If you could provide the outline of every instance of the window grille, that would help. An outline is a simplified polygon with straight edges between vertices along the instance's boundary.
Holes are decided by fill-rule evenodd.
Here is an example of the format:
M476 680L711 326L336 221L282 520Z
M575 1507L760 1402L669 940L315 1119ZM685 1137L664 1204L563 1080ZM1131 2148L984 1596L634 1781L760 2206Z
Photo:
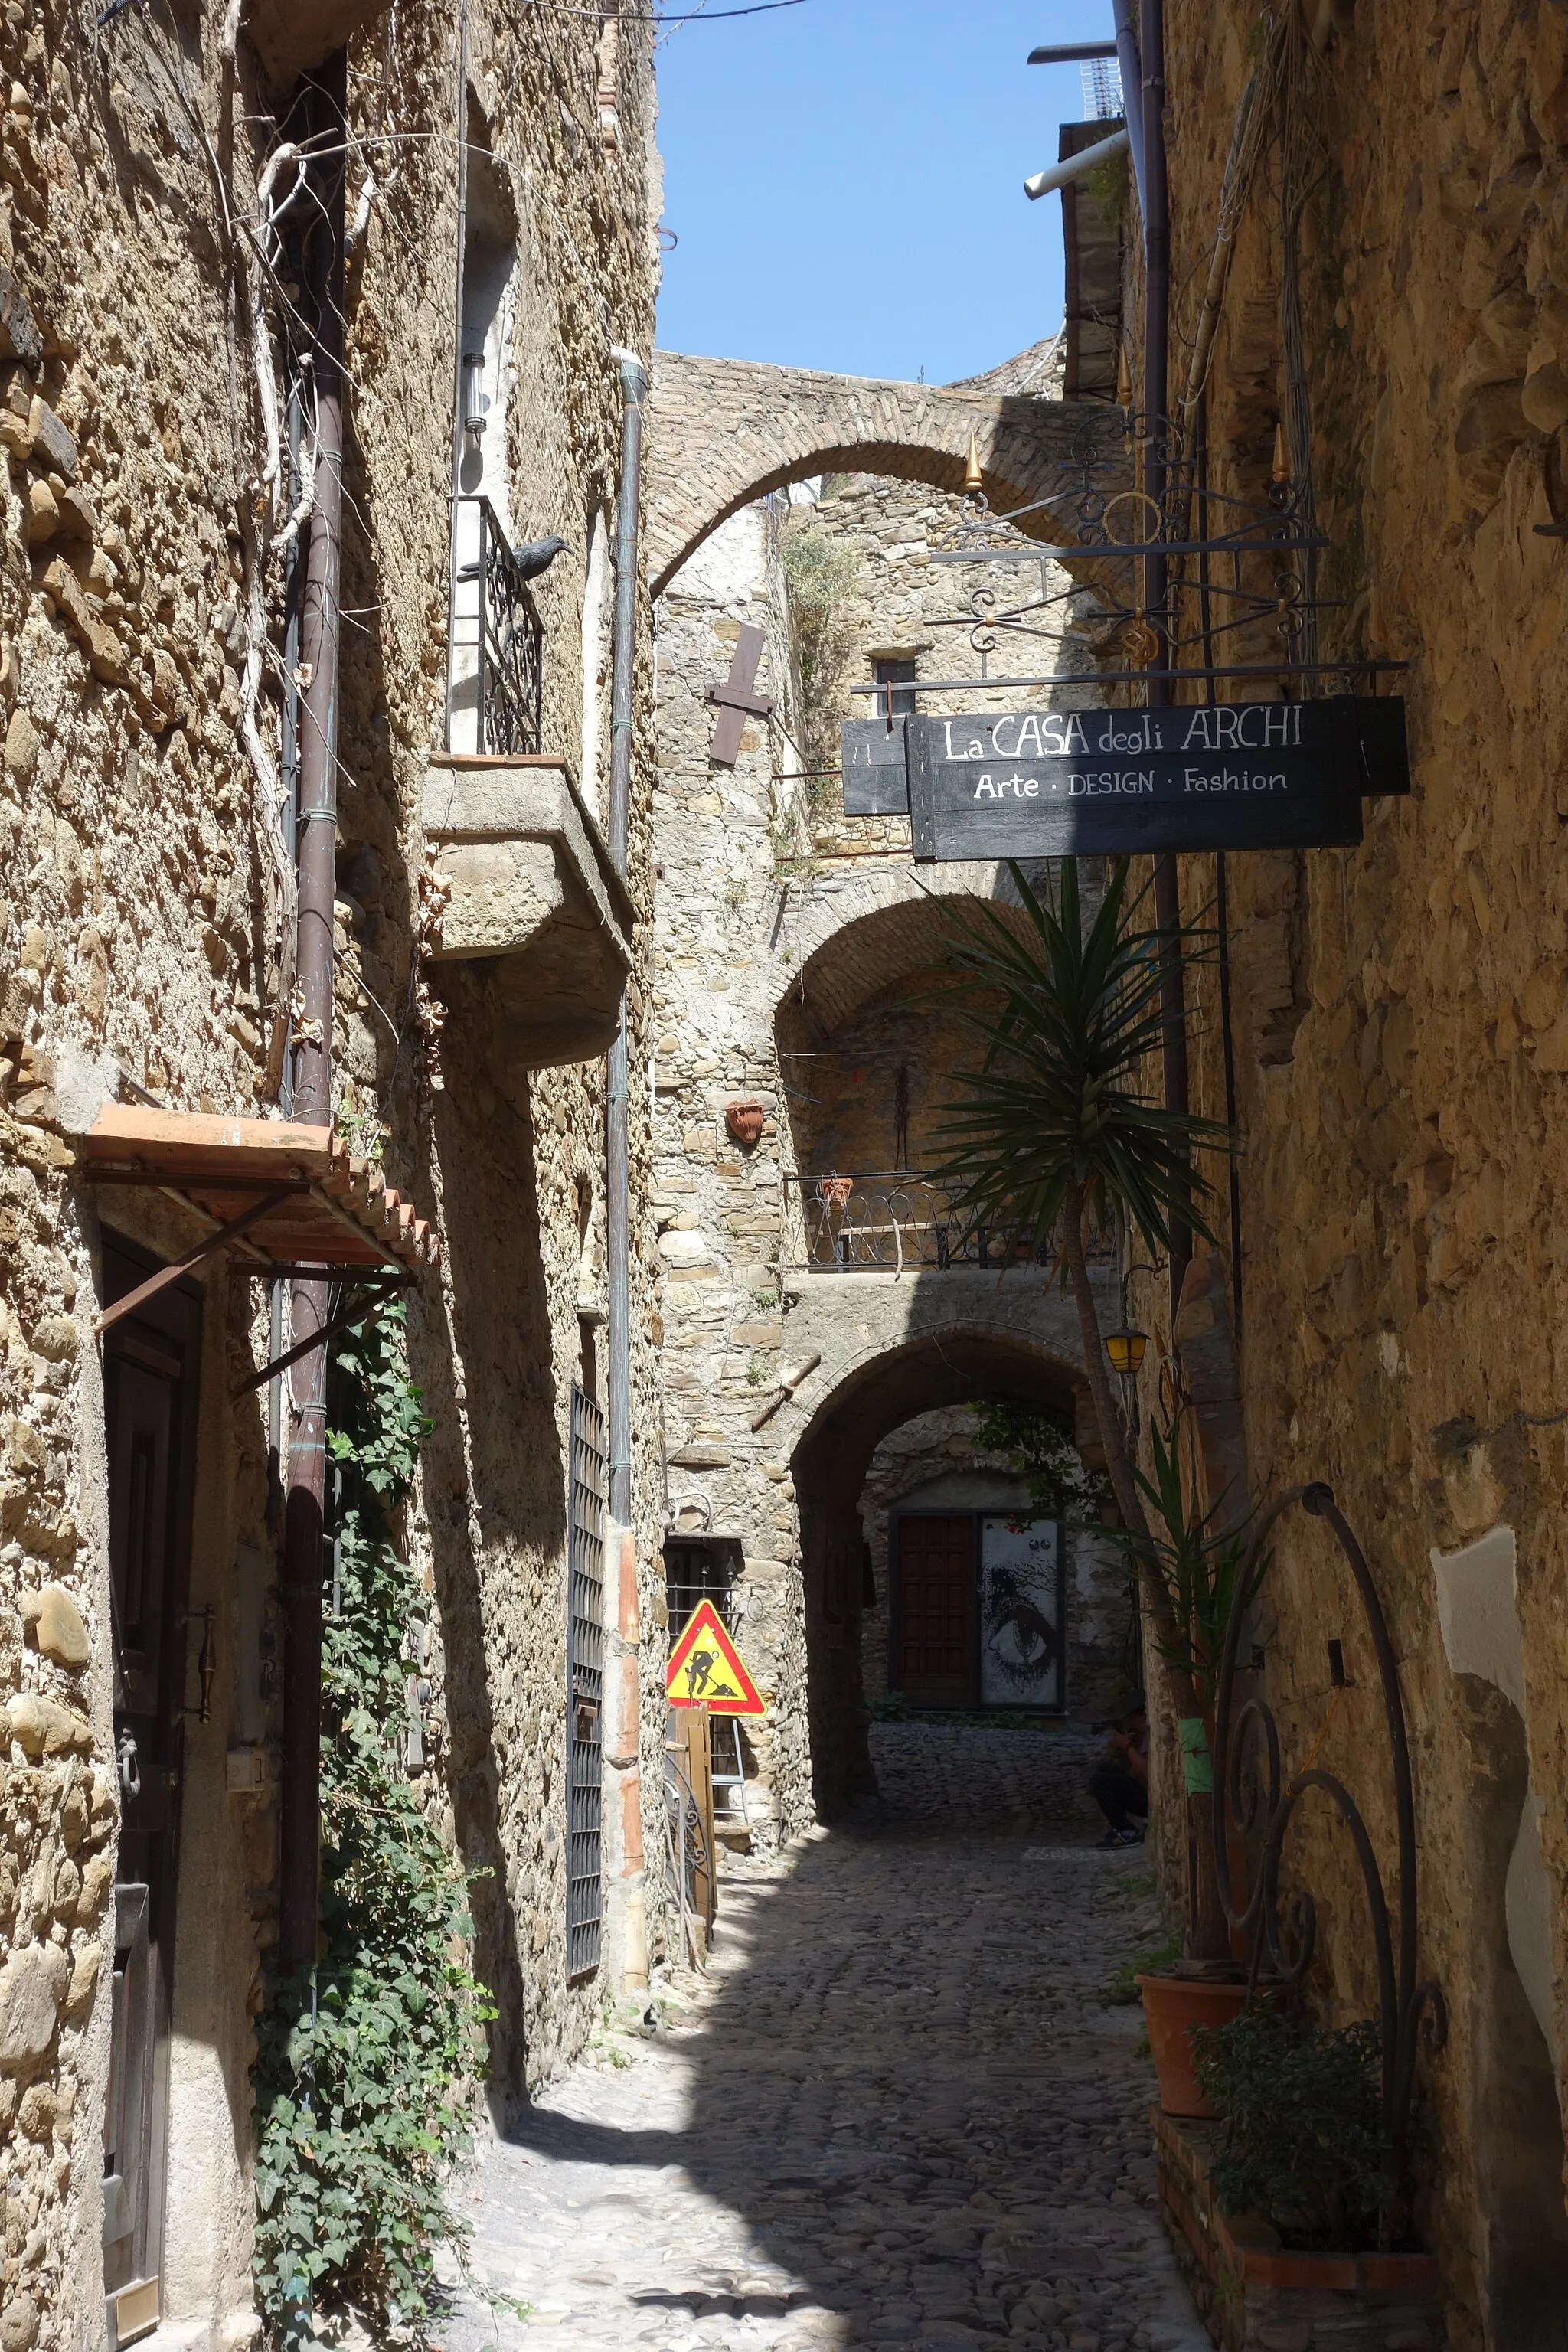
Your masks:
M486 498L473 495L454 500L454 568L449 627L447 751L494 756L538 754L542 747L542 629L527 582L502 524Z
M712 1601L722 1622L730 1631L731 1590L738 1546L733 1539L683 1540L678 1537L666 1539L665 1555L669 1643L672 1649L695 1608L704 1598Z
M889 690L877 697L874 707L877 715L890 720L916 713L917 698L912 688L918 675L918 661L913 658L879 657L873 660L873 677L876 685Z
M600 1959L603 1914L602 1816L603 1603L606 1447L603 1408L574 1383L572 1390L569 1453L567 1706L567 1972L573 1978L593 1972Z

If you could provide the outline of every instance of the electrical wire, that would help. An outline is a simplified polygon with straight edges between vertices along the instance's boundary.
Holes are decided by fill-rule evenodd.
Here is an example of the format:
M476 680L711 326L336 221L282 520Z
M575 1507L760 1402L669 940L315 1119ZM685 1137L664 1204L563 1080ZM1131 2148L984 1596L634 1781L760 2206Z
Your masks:
M752 0L752 5L718 10L710 15L694 12L688 14L622 9L614 13L619 22L647 22L661 26L679 26L693 22L711 23L805 5L805 0ZM554 16L592 20L598 24L605 21L606 12L604 7L580 7L564 5L564 0L521 0L521 5ZM128 5L128 0L116 0L116 5Z

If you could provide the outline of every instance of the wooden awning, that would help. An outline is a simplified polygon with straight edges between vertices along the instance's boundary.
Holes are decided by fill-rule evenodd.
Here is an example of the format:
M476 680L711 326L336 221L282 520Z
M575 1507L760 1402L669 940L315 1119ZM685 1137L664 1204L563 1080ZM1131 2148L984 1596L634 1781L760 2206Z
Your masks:
M195 1209L213 1228L205 1240L157 1279L171 1279L223 1248L232 1249L258 1276L321 1269L337 1277L406 1280L439 1260L439 1245L432 1228L385 1181L378 1168L353 1154L328 1129L291 1123L169 1111L130 1104L106 1104L79 1145L80 1174L94 1184L156 1188ZM97 1318L101 1329L132 1302L125 1299Z

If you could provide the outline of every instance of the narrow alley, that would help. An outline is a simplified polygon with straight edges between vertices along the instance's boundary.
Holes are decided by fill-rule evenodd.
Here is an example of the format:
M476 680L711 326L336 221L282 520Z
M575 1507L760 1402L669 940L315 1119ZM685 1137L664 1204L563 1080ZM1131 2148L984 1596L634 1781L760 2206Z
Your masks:
M881 1723L871 1733L881 1796L833 1831L809 1832L780 1864L730 1864L707 1984L668 2008L668 2033L642 2041L616 2036L542 2096L521 2137L489 2146L476 2191L475 2271L494 2295L515 2299L527 2319L465 2296L445 2334L446 2352L474 2352L543 2326L565 2352L858 2345L1065 2347L1068 2352L1195 2352L1205 2345L1157 2221L1147 2116L1154 2087L1138 2008L1107 2001L1118 1969L1160 1936L1143 1853L1094 1851L1095 1813L1082 1790L1094 1740L1079 1732Z

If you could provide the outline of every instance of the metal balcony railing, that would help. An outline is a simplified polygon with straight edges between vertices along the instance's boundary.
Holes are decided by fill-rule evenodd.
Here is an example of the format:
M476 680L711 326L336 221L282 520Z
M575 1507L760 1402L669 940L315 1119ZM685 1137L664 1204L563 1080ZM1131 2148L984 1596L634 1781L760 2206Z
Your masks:
M950 1192L928 1173L910 1171L829 1172L818 1176L792 1174L784 1177L785 1222L784 1261L785 1266L838 1273L867 1269L990 1267L1051 1264L1051 1255L1019 1227L995 1223L956 1207Z
M454 556L449 637L447 747L448 752L492 755L537 754L542 749L542 629L532 599L502 524L486 497L459 495L453 502Z

